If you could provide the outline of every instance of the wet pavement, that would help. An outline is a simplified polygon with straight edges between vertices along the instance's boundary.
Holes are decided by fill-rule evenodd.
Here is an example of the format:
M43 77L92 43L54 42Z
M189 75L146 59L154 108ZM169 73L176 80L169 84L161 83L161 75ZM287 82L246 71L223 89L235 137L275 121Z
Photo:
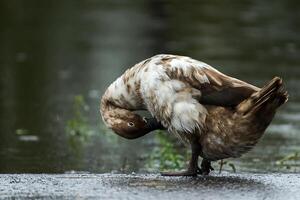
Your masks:
M226 172L221 174L212 174L211 176L187 177L163 177L158 174L133 174L129 175L121 174L23 174L4 174L0 175L0 198L19 198L66 199L79 199L83 198L100 199L190 199L203 199L207 200L212 199L270 199L274 200L279 199L300 199L300 174L256 174L244 173L234 174Z

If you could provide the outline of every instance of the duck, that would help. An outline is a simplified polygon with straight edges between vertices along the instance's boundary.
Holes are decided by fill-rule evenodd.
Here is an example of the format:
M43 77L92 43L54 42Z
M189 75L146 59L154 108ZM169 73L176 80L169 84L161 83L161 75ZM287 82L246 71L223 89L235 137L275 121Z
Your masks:
M186 170L178 172L163 172L162 176L197 176L197 174L208 175L213 169L210 162L232 157L236 158L251 150L259 140L274 117L277 109L288 100L288 94L283 85L282 79L278 77L273 78L268 84L261 88L227 75L201 61L185 56L166 54L159 54L138 63L128 69L118 78L108 86L101 99L100 106L100 114L105 125L118 135L127 139L135 139L159 129L164 130L176 136L185 144L191 147L191 157ZM150 112L151 117L145 117L137 113L140 109ZM199 156L203 158L199 168L198 164Z

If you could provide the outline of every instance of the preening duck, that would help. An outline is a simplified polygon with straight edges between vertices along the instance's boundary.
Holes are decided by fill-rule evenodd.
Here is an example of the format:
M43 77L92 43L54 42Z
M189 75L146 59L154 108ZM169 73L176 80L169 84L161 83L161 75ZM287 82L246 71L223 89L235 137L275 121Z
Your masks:
M274 78L271 82L261 89L238 79L225 75L207 64L189 57L172 55L156 55L137 64L128 70L108 87L101 100L100 110L103 122L117 134L128 139L138 138L156 129L166 129L180 138L187 144L191 145L192 154L187 171L172 173L163 173L163 175L176 175L193 176L199 173L208 174L211 169L210 162L221 159L240 156L251 149L257 142L273 118L277 108L287 101L287 93L283 88L282 79ZM136 110L148 110L151 114L152 118L145 118L135 113ZM198 165L198 156L203 158L200 169Z

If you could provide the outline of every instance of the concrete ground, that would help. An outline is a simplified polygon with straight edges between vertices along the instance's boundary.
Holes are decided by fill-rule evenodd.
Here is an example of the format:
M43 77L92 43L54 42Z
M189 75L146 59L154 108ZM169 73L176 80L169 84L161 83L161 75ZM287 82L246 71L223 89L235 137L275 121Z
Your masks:
M287 200L292 199L300 199L300 174L250 174L246 173L234 174L223 172L223 175L200 176L195 178L179 177L163 177L157 174L134 174L130 175L118 174L0 174L0 199L19 199L27 198L52 199L148 199L179 199L186 199L190 200L197 199L213 200L222 199L240 200L245 199L270 199L274 200L281 199Z

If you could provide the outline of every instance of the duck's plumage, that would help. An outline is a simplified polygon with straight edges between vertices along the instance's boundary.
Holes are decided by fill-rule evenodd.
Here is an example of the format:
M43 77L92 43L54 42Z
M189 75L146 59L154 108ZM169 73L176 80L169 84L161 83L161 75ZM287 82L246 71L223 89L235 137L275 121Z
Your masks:
M169 173L165 175L194 175L198 173L208 174L211 169L210 161L232 157L238 157L252 148L257 142L273 118L277 108L288 100L280 78L275 78L268 84L261 89L250 84L224 74L204 63L185 56L165 55L157 55L141 62L129 69L125 73L109 86L102 98L100 110L104 122L119 135L129 139L133 139L144 135L153 130L164 129L179 136L182 140L191 145L192 151L192 157L187 171L180 173ZM136 110L148 110L153 118L144 118L133 112ZM198 167L198 155L204 158L201 165L201 171Z
M117 107L118 117L106 117L106 106L101 106L101 112L104 120L109 127L113 127L112 123L119 123L122 114L128 118L130 110L147 110L166 128L171 132L180 135L184 141L189 140L189 134L201 134L201 130L204 126L207 111L203 104L207 104L221 106L231 106L236 105L254 92L259 90L259 88L224 74L205 63L185 56L167 55L156 55L137 64L128 70L114 82L109 86L102 99L103 105L108 105L103 102L109 102Z
M199 139L199 143L202 147L201 152L203 157L212 161L232 157L239 157L243 154L252 149L261 137L273 118L278 107L285 103L288 99L288 95L283 86L282 79L275 77L259 91L254 93L248 98L233 108L214 106L206 106L208 112L208 116L205 125L206 129L203 135Z

